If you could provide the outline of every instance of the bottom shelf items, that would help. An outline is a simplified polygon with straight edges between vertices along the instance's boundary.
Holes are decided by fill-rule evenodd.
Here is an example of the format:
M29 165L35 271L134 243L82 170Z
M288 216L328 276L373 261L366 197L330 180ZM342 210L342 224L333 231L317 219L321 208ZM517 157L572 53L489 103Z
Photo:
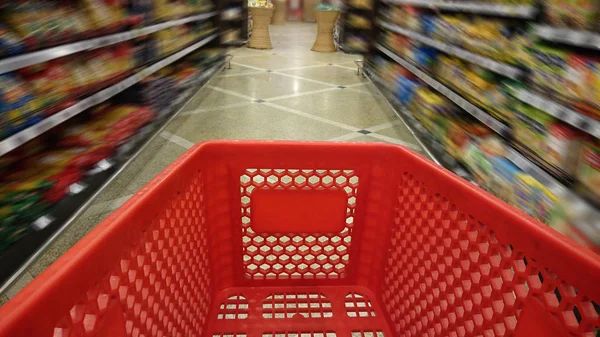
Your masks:
M40 186L26 195L17 196L25 199L12 205L26 205L27 209L13 214L20 216L26 213L31 220L16 217L12 224L4 222L0 228L0 293L4 292L32 262L36 260L52 243L92 202L139 154L163 129L213 76L224 67L224 55L216 49L192 55L191 65L174 66L170 75L149 78L116 98L112 104L92 110L85 121L65 127L58 139L58 146L63 146L60 151L45 150L32 158L50 161L41 164L55 165L57 174L38 181L54 182L47 190ZM69 153L86 148L94 151L86 150L74 157ZM30 178L26 178L23 188L33 183ZM3 212L11 211L4 206ZM70 147L74 150L65 152ZM23 155L17 152L14 156ZM101 137L101 142L95 137ZM84 147L84 142L90 146Z

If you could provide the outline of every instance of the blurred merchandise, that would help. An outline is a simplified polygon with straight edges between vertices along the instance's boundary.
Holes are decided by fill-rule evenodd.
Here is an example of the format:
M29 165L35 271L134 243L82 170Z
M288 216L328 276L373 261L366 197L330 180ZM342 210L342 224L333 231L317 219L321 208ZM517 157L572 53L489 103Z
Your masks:
M207 49L192 54L179 64L166 67L158 73L148 77L124 93L113 103L102 104L89 110L82 116L60 127L50 135L52 141L41 137L37 138L18 149L0 158L0 223L0 252L25 235L32 229L31 225L36 219L50 211L54 205L66 197L70 186L84 179L91 169L105 158L119 158L121 149L125 146L130 147L144 126L163 121L173 113L181 97L189 97L185 90L196 88L207 78L203 75L219 61L222 54L219 49ZM104 62L105 66L112 62Z
M353 14L349 14L347 20L348 20L348 24L353 27L363 29L370 29L371 27L371 22L369 18L361 15Z
M349 6L356 8L363 9L367 9L369 10L373 8L373 1L371 0L349 0L348 3Z
M600 3L596 0L550 0L545 1L546 9L546 18L550 24L560 27L567 27L577 29L592 30L596 30L600 28L599 23L600 16L599 18Z

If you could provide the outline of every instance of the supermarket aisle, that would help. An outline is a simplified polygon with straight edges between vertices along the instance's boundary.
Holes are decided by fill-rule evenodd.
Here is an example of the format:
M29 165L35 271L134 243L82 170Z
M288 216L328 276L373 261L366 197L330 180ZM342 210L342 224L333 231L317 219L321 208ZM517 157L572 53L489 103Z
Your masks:
M360 56L341 53L315 53L310 51L316 32L316 24L288 23L283 26L271 26L271 34L274 49L266 51L251 50L245 47L233 50L232 68L224 71L192 99L182 112L159 137L155 138L135 161L121 173L95 201L93 205L71 226L7 293L8 298L14 296L19 290L113 211L120 206L157 174L195 143L215 139L261 139L357 141L362 142L386 142L404 145L416 150L420 149L416 141L366 79L357 75L354 61ZM0 297L0 303L6 302L6 297Z

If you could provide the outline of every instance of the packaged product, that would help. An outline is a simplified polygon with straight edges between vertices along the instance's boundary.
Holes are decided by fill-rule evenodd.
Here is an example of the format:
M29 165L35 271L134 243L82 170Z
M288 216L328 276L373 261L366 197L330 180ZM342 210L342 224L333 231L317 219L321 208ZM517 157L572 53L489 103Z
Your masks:
M587 30L594 30L598 28L597 19L598 21L599 2L596 0L551 0L547 2L547 9L546 11L548 20L552 25Z
M577 167L582 147L584 142L587 138L585 134L574 128L560 122L554 122L548 125L548 134L546 142L541 151L541 157L551 164L560 168L568 174L573 175Z
M75 7L67 5L63 2L47 1L34 1L24 1L12 7L5 16L6 21L31 48L38 48L62 42L66 40L75 38L90 30L87 21Z
M600 107L600 62L597 58L584 57L576 55L571 55L568 62L567 89L565 93L563 90L562 94L570 98L581 101L593 106Z
M5 25L0 23L0 56L9 56L19 54L25 52L26 47L21 38L15 34Z
M529 148L539 155L543 153L547 140L548 130L551 125L556 122L555 118L528 105L517 103L516 108L516 114L517 118L514 124L514 135L516 140Z
M419 9L414 7L408 6L406 7L405 8L405 13L402 15L406 17L405 22L405 28L418 32L422 31L420 12L421 13Z
M527 50L531 54L530 62L526 65L531 71L531 78L534 84L543 89L552 91L558 93L562 93L567 85L567 65L569 61L570 54L564 51L547 47L540 45L535 45Z
M29 90L21 79L13 74L8 73L0 75L0 139L4 138L38 121L42 118L42 112L40 109L40 100L34 96L34 93Z
M500 157L492 157L489 159L493 169L491 176L489 189L492 193L512 206L517 206L515 188L515 176L522 171L506 158Z
M125 19L125 12L119 1L105 0L80 0L85 10L87 15L96 29L100 29L113 26Z
M348 14L347 21L349 25L357 28L368 29L371 27L371 23L370 19L361 15L352 14Z
M349 5L356 8L365 9L372 9L373 3L373 1L371 0L350 0L349 3Z
M427 36L434 37L436 36L437 32L437 23L438 17L433 15L422 15L421 19L422 21L422 26L423 34Z
M515 206L520 209L524 212L533 217L535 217L536 213L534 203L535 205L534 198L535 191L539 182L529 175L523 172L519 172L514 175L514 196Z
M435 63L437 56L439 52L437 49L430 47L424 46L418 47L408 48L406 57L414 62L417 65L425 69L430 69Z
M356 34L346 34L345 39L346 37L346 45L350 48L358 51L362 51L366 52L368 49L368 40L363 36Z
M70 93L74 85L69 70L66 66L66 60L60 59L45 63L45 67L40 71L38 71L24 75L25 80L30 84L34 91L41 101L41 105L44 107L52 105L66 98Z
M413 100L414 94L417 89L421 87L419 83L415 81L405 77L406 76L398 75L396 82L397 83L396 96L400 102L408 105Z
M598 140L586 142L581 153L581 157L576 174L576 178L596 196L600 199L600 144Z

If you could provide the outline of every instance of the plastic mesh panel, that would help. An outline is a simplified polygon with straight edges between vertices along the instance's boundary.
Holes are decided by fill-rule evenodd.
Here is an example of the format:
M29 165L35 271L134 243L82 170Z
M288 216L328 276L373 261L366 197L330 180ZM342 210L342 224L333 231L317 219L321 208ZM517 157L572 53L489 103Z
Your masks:
M201 336L205 326L211 299L210 265L209 264L204 206L201 200L204 192L201 175L191 178L186 190L176 195L134 243L127 249L118 263L102 280L93 286L59 322L54 331L54 337L69 337L94 335L103 323L124 325L122 330L129 336ZM111 322L102 322L110 311Z
M395 220L383 283L383 302L393 324L393 329L401 336L508 336L514 333L523 306L530 297L536 297L572 336L597 336L599 323L598 307L582 294L532 259L525 256L509 243L499 242L493 231L446 200L443 196L427 191L422 182L415 180L410 174L405 173L399 186Z
M375 311L372 304L370 300L364 296L357 293L349 293L345 298L344 304L349 317L375 317Z
M323 295L315 293L305 293L291 294L276 294L270 295L264 300L262 305L263 311L263 318L273 318L277 319L284 318L292 318L297 316L301 316L305 318L319 318L332 317L333 313L330 301Z
M301 279L324 278L335 279L344 277L349 261L349 250L352 238L352 232L359 179L352 170L311 170L289 169L247 169L240 179L241 194L243 261L246 277L253 279ZM298 233L262 234L255 232L252 228L250 204L253 190L258 189L303 189L307 190L340 189L345 191L348 196L345 228L339 233L313 235Z
M218 320L225 319L227 320L232 319L244 319L248 317L248 302L246 298L240 295L233 295L228 298L225 302L220 305L220 309L217 318Z

